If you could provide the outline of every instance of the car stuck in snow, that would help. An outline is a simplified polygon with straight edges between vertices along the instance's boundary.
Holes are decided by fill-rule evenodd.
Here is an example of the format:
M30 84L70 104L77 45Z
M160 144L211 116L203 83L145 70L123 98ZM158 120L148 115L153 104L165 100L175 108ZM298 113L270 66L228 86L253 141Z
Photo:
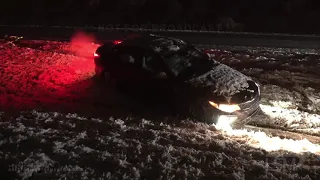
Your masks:
M250 121L250 117L257 113L260 109L259 105L260 101L260 86L250 78L228 66L211 59L208 55L189 43L179 39L150 34L137 36L105 44L99 47L94 54L95 71L97 76L113 86L118 91L143 99L171 110L175 113L200 121L210 124L230 125L234 127L241 127Z

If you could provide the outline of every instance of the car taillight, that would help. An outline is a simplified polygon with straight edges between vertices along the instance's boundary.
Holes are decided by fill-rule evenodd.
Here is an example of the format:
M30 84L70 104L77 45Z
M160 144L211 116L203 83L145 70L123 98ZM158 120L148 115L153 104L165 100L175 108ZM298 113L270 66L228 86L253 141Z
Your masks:
M95 57L99 57L99 53L98 55L95 51L94 56Z
M117 44L119 44L123 42L119 40L116 40L112 43Z

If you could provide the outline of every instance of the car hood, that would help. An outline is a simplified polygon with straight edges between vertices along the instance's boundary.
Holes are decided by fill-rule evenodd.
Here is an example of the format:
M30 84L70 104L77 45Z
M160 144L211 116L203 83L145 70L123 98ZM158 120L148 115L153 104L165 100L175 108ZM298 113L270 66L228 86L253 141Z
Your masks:
M189 83L196 87L210 87L211 90L212 88L212 93L218 96L221 96L230 97L248 88L249 86L248 81L253 80L236 70L226 65L219 63L217 63L212 69L205 73L199 76L193 78L187 81Z

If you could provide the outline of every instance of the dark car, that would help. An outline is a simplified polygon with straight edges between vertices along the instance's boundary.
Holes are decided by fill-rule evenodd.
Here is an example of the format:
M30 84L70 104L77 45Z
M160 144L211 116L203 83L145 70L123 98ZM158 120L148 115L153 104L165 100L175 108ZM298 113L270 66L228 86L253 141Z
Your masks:
M235 70L223 64L209 58L207 54L201 51L189 43L179 39L149 34L133 37L111 43L107 43L99 47L94 54L94 58L96 75L108 82L112 82L117 90L157 104L164 108L168 108L177 113L209 124L229 124L235 127L240 127L249 122L251 116L260 110L259 106L260 98L260 90L259 85L250 78Z

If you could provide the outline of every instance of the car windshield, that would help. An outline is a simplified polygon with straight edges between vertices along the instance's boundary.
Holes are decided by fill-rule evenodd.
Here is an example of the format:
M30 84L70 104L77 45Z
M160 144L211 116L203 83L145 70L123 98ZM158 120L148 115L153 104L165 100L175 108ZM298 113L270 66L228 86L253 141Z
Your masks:
M208 59L208 57L199 50L192 46L187 46L176 51L172 51L171 53L164 56L165 58L166 63L172 72L177 76L183 78L187 78L196 75L202 74L208 71L212 68L213 63Z

